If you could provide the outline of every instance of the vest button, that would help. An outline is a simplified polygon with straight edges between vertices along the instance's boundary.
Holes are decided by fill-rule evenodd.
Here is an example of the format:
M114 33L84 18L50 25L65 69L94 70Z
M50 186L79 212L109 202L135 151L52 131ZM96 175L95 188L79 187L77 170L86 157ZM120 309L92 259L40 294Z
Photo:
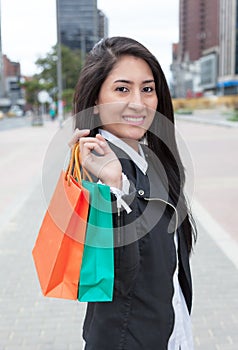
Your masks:
M145 195L144 194L144 190L140 189L139 191L138 189L138 194L141 196Z

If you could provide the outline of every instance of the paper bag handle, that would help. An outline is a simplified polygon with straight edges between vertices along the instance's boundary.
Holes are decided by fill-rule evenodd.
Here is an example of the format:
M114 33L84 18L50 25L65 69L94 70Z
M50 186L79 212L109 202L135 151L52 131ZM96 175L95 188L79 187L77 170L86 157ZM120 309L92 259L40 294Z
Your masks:
M71 175L75 180L76 178L79 183L83 182L82 181L82 177L85 181L86 179L89 180L91 182L93 182L91 177L87 170L81 165L80 148L79 143L76 143L73 147L71 152L71 156L70 161L68 167L66 171L65 179L67 180L69 185L70 185L70 179ZM82 170L83 178L81 175L81 168Z

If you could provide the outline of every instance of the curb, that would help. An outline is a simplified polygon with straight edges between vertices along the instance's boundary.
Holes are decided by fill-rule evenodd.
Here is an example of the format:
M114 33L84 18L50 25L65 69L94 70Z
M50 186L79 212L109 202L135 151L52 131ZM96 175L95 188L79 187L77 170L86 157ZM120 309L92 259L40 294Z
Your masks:
M229 260L233 263L238 271L238 243L232 238L230 234L223 229L223 228L210 214L198 201L194 200L192 206L194 214L203 229L204 229L217 245Z
M214 125L218 126L234 128L238 128L238 122L233 122L218 120L213 120L201 118L195 116L177 115L175 112L175 119L178 120L182 120L190 122L206 124Z

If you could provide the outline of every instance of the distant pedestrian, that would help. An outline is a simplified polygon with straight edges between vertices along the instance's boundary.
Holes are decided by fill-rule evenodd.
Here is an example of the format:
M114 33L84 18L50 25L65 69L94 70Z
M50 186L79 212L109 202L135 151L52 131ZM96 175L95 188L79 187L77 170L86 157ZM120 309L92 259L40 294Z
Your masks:
M50 106L49 110L49 114L52 121L54 121L54 120L56 116L56 107L55 103L52 103Z
M75 93L74 102L76 118L75 132L69 145L79 141L83 166L99 181L110 186L113 204L116 208L114 216L115 248L115 278L113 302L88 303L83 329L83 335L86 343L85 350L193 350L193 342L190 315L192 303L192 286L189 262L193 241L196 237L196 229L183 192L185 179L184 170L175 141L173 107L167 83L158 61L145 47L133 39L122 37L112 37L100 41L89 54L79 78ZM88 113L79 113L91 107Z

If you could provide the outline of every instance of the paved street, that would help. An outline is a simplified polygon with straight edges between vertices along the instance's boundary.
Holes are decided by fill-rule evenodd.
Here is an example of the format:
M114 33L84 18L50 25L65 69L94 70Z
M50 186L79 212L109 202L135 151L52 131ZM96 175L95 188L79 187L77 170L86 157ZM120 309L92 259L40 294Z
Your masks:
M4 119L0 120L0 132L3 131L11 129L15 129L16 128L30 126L31 122L31 118L30 118L26 116L22 117L9 117L11 118L5 117Z
M71 350L83 348L81 336L81 325L83 317L84 305L76 302L43 298L40 291L31 253L46 207L46 202L45 194L42 188L42 167L44 163L45 156L51 147L52 140L56 140L60 133L57 122L46 122L43 127L34 127L28 126L24 128L10 129L0 133L0 161L1 180L0 189L1 193L0 202L0 259L1 269L0 294L0 350L26 350L30 349L55 350ZM65 149L69 148L66 143ZM60 170L55 168L56 173ZM66 132L66 141L68 136Z
M180 133L185 141L187 148L191 152L194 174L194 196L214 218L238 242L238 228L236 224L237 215L236 210L231 210L237 206L238 194L238 163L237 158L238 136L238 128L219 127L212 125L206 125L199 123L190 123L180 120L177 124Z
M69 127L63 137L64 131L58 129L58 123L48 121L41 127L27 126L0 132L0 169L1 173L0 194L0 259L1 269L0 292L0 350L82 350L81 329L85 305L77 302L51 299L42 297L32 258L31 253L46 206L47 196L51 196L43 182L46 175L52 182L58 173L67 152L67 140L71 131ZM195 174L195 188L193 196L192 207L199 224L199 238L192 257L192 266L194 285L193 327L196 350L236 350L238 342L238 264L236 259L238 242L236 216L238 166L235 153L238 148L238 129L178 120L178 129L191 153L192 161L188 166L188 174ZM61 150L60 141L65 143ZM49 166L52 161L52 175ZM58 169L54 163L60 164ZM44 170L42 179L42 164Z
M191 203L194 214L199 225L198 240L192 256L192 266L194 286L194 304L192 317L194 331L195 349L208 350L220 350L237 349L238 338L238 231L236 222L237 214L236 208L238 199L238 165L236 152L238 147L238 128L233 128L226 126L217 126L211 124L183 121L179 120L176 125L186 144L186 148L190 151L192 159L192 168L190 164L187 169L189 177L194 172L194 190ZM216 116L212 115L213 123Z

